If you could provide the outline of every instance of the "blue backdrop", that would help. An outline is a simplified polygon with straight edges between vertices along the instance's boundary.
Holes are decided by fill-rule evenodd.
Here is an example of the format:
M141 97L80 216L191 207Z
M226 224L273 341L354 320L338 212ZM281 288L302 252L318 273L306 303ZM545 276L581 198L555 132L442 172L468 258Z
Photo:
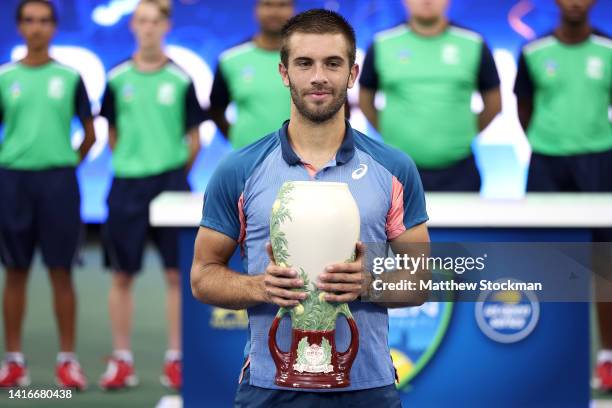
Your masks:
M495 56L502 78L502 92L504 100L504 112L474 146L483 177L483 194L490 196L519 196L524 192L525 169L529 151L517 121L511 88L515 73L515 59L520 45L533 36L552 30L558 19L558 12L553 0L456 0L451 2L450 17L457 23L481 32L495 51ZM93 106L97 110L103 93L105 72L130 55L135 47L128 27L129 17L138 0L55 0L59 12L60 24L54 43L53 54L57 59L80 70L84 78ZM251 6L256 2L243 0L227 0L220 2L209 0L174 0L173 29L167 39L168 53L194 77L199 99L206 106L217 56L225 49L248 38L257 30ZM341 1L297 0L296 5L298 10L316 7L327 7L338 11L347 17L356 29L359 49L365 50L376 32L398 24L406 18L401 0L345 0ZM96 125L99 141L79 172L83 201L82 215L86 222L102 222L106 215L105 200L111 176L110 153L106 146L106 122L98 118ZM229 148L210 121L202 125L202 140L204 147L190 176L194 190L203 190L216 163ZM18 0L4 0L1 5L0 26L4 28L0 40L0 62L19 58L24 51L15 27L14 12ZM612 2L599 0L592 11L593 24L609 32L612 19ZM353 108L352 126L374 135L357 108ZM80 129L75 125L75 142L81 136ZM355 106L357 89L349 95Z

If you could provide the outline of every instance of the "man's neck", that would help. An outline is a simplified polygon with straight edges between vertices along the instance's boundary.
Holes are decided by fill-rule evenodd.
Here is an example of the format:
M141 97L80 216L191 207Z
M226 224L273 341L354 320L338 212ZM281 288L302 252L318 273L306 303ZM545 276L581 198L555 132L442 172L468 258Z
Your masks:
M38 66L43 65L47 63L51 60L48 50L48 48L43 48L36 50L28 49L25 57L21 61L22 64L30 66Z
M559 25L555 31L555 35L561 42L569 44L575 44L580 43L588 39L592 32L592 28L590 25L588 19L580 23L571 23L562 20L561 24Z
M344 138L346 126L342 109L331 119L323 123L313 123L295 111L295 107L292 107L292 113L288 128L288 137L291 145L298 156L305 162L311 165L317 170L321 168L335 156Z
M144 71L154 71L159 69L166 63L168 59L161 47L157 47L153 48L141 48L137 50L133 57L134 62L139 70Z
M281 37L279 33L279 35L261 32L255 36L254 41L257 47L265 50L272 51L276 51L280 50L281 46Z
M416 34L427 37L433 37L439 35L445 31L448 25L448 21L446 17L443 16L434 21L428 22L418 20L414 18L410 19L408 23L410 27Z

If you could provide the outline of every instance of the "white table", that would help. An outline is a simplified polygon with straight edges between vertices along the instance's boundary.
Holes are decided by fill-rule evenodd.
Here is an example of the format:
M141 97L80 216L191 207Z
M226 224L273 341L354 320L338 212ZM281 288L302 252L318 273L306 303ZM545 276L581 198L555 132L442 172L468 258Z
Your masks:
M612 194L574 193L549 194L545 193L528 193L525 198L517 200L497 200L485 199L474 193L427 193L426 197L427 209L430 218L428 225L432 227L448 227L487 228L491 227L530 228L612 227ZM198 227L201 218L203 193L166 192L154 199L150 208L150 223L155 226Z

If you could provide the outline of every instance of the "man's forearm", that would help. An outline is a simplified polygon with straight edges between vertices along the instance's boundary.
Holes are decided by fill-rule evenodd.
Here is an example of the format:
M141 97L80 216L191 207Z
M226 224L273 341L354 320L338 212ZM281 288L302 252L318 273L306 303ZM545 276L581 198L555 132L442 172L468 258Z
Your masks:
M87 155L93 145L95 144L96 140L95 132L93 123L93 119L88 119L90 120L85 121L83 125L84 129L84 138L78 149L78 153L79 155L80 161L83 161Z
M194 128L189 132L188 136L189 144L188 143L189 149L189 154L188 159L186 165L186 170L190 171L196 159L201 147L200 143L200 139L199 128Z
M484 109L478 116L478 127L480 132L482 132L493 120L497 114L498 112Z
M199 271L192 271L191 287L193 296L204 303L224 308L237 310L247 308L256 305L265 301L265 293L263 279L263 275L259 275L253 276L242 274L232 270L226 266L213 264L205 266L194 264L194 268L203 268Z
M229 140L229 135L230 125L225 116L225 109L211 108L210 112L210 116L220 132L225 138L225 139Z
M359 96L359 106L362 112L369 122L371 126L375 128L378 132L378 112L375 105L375 91L365 89L361 89Z
M490 90L483 93L482 96L484 107L483 111L478 115L478 123L479 131L482 132L493 120L501 111L502 105L500 91L498 87L494 89Z

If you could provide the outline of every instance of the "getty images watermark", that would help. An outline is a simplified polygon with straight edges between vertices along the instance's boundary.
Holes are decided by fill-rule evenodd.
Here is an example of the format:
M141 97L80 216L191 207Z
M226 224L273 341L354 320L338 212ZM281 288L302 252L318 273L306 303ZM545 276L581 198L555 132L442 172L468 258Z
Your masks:
M414 295L421 299L426 295L428 301L457 301L478 302L481 293L490 292L495 297L515 295L519 292L529 292L537 295L540 302L612 302L612 243L591 243L483 242L436 242L421 244L402 244L367 242L363 268L367 271L368 289L361 298L379 302L401 302Z
M385 257L373 257L372 262L372 270L373 278L371 286L374 291L465 291L543 291L543 284L539 282L521 282L511 278L504 281L485 279L480 279L476 281L460 281L453 278L451 274L461 276L468 272L476 271L481 272L487 269L486 261L488 257L486 253L481 256L458 256L454 257L448 256L428 256L423 253L417 256L412 256L405 254L397 254ZM414 278L419 271L437 271L442 273L447 272L446 279L441 280L431 279L413 279L409 278L389 281L385 280L383 274L387 272L396 272L408 274Z

